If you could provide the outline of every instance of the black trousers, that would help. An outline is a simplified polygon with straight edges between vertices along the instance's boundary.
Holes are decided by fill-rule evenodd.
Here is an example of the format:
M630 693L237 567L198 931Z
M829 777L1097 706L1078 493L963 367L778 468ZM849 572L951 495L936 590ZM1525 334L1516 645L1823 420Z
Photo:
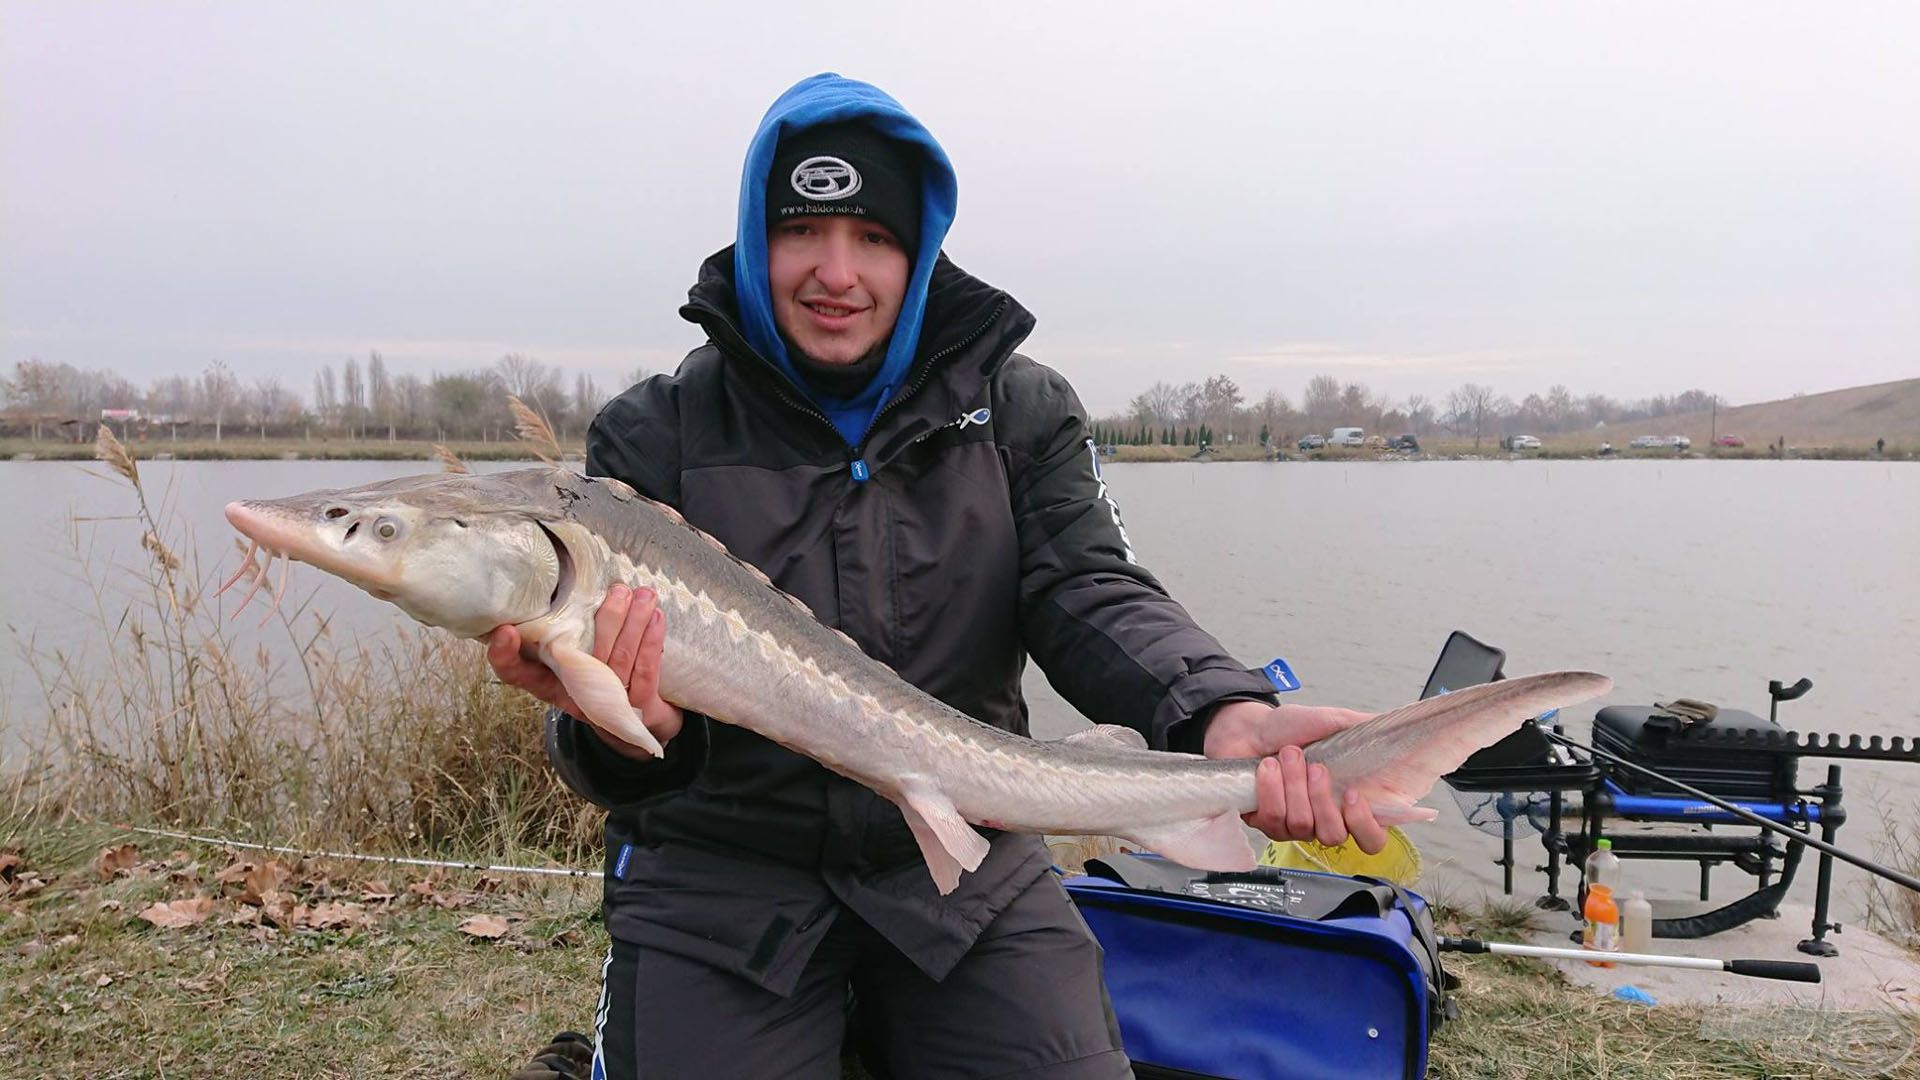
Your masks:
M972 950L944 980L934 981L850 911L842 909L790 997L780 997L747 980L677 956L615 940L609 952L596 1025L595 1080L671 1077L840 1080L843 1052L856 1052L864 1067L877 1078L1020 1078L1024 1080L1112 1080L1132 1076L1101 976L1101 950L1055 877L1048 873L1025 891L988 927Z

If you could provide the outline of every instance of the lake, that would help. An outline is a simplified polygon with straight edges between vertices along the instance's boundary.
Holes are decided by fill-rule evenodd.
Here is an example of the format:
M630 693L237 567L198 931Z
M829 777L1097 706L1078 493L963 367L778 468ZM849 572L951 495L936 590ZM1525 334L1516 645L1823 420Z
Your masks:
M1418 693L1439 647L1456 627L1508 651L1508 674L1582 667L1610 674L1618 684L1606 703L1645 704L1685 696L1766 714L1766 680L1813 679L1810 695L1781 707L1783 724L1804 731L1918 736L1920 725L1920 467L1895 462L1681 461L1113 464L1104 470L1140 560L1236 655L1251 665L1284 656L1305 685L1290 700L1376 710L1404 703ZM0 462L0 538L13 558L0 610L14 643L0 658L0 753L17 754L20 734L42 714L22 648L92 650L90 609L114 610L132 577L108 575L104 596L88 590L74 552L101 566L137 561L139 536L127 487L75 465ZM224 577L238 562L219 507L236 496L270 496L421 472L422 462L145 462L147 489L193 535L169 534L169 542L197 552L203 575ZM1429 797L1442 820L1409 829L1429 868L1423 889L1454 898L1498 886L1498 841L1467 826L1444 787ZM1851 820L1840 832L1842 846L1871 855L1885 814L1913 821L1920 766L1844 762ZM377 633L405 618L347 586L307 569L289 590L345 626ZM1038 735L1052 737L1085 723L1033 671L1027 680ZM1685 897L1696 884L1693 869L1633 861L1627 872L1653 895ZM1538 841L1519 843L1518 895L1540 891ZM1836 867L1841 913L1857 919L1863 872ZM1725 867L1715 873L1716 897L1730 899L1752 879ZM1794 898L1810 903L1814 863L1807 860ZM1811 758L1801 765L1802 784L1819 782L1826 763ZM1570 728L1583 736L1594 706L1571 709ZM248 614L238 633L256 634Z

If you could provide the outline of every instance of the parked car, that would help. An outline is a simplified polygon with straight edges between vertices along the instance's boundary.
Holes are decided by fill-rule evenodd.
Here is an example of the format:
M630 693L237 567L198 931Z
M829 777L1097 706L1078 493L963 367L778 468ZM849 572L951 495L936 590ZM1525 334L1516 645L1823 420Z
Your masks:
M1541 443L1538 438L1530 435L1510 435L1501 440L1502 448L1510 451L1537 450L1541 448Z
M1412 452L1419 452L1420 448L1417 438L1412 434L1400 434L1389 440L1386 447L1390 450Z
M1312 451L1324 449L1327 445L1326 437L1316 434L1302 437L1297 443L1297 448L1301 451Z
M1356 427L1336 427L1330 433L1327 440L1328 446L1335 446L1358 447L1363 445L1365 440L1364 428Z
M1630 449L1654 449L1667 445L1663 436L1644 435L1636 437L1629 442Z
M1728 434L1717 436L1714 442L1716 446L1730 448L1741 448L1745 446L1744 439L1737 435Z
M1363 445L1369 449L1386 449L1388 444L1387 439L1383 436L1377 434L1365 437Z
M1671 435L1665 437L1665 444L1677 450L1682 451L1690 449L1691 443L1688 437L1680 435Z

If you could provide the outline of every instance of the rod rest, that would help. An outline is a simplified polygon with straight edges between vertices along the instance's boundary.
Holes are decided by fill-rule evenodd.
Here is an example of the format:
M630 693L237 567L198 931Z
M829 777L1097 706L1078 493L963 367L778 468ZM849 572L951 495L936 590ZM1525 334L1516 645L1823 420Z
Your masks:
M1684 742L1732 749L1757 750L1786 755L1813 757L1920 762L1920 740L1894 737L1807 733L1712 725L1698 725L1684 728L1670 736L1670 742Z

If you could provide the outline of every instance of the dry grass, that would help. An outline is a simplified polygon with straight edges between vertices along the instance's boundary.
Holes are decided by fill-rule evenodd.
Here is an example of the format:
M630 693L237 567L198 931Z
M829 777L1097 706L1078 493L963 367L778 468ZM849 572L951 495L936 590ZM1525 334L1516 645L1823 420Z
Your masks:
M494 681L478 646L434 630L411 630L386 640L335 639L325 615L282 603L270 612L282 630L273 640L242 651L208 576L173 552L170 524L155 517L133 456L103 428L96 453L128 487L147 562L134 567L79 567L94 589L92 647L83 654L30 650L26 658L40 690L42 712L22 726L36 767L0 778L0 808L48 819L116 820L225 831L239 838L344 845L368 849L508 854L531 852L566 860L582 860L598 847L598 814L566 791L543 761L539 703ZM138 583L132 601L111 599L107 583L131 575Z
M1875 877L1869 882L1866 915L1867 926L1920 953L1920 894ZM1886 811L1891 802L1875 799L1875 804L1882 807L1882 838L1875 844L1875 858L1882 863L1911 875L1920 876L1920 805L1907 804L1908 813L1903 816Z

